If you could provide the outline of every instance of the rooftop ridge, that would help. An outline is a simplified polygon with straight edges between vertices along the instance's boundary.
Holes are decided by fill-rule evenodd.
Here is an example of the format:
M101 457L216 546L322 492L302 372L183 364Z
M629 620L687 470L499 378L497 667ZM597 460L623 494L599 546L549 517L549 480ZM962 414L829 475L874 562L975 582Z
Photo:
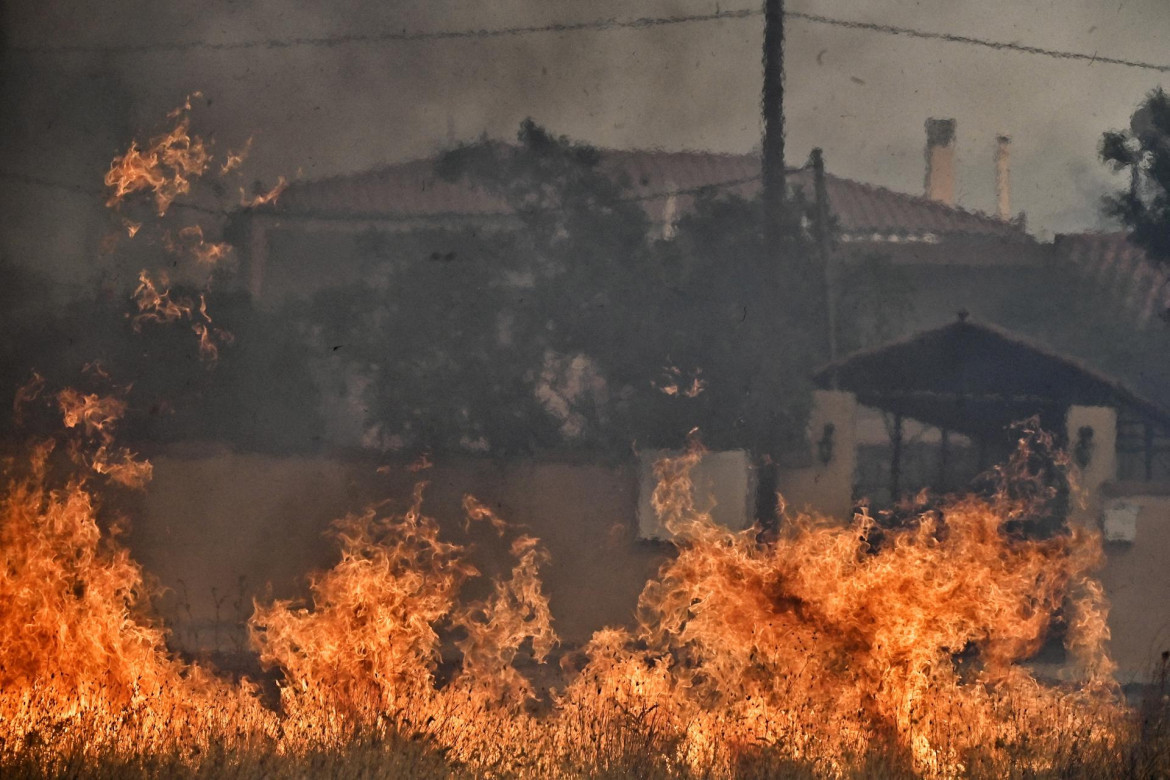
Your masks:
M438 177L431 168L438 154L375 166L364 170L293 181L278 201L253 209L257 213L279 215L351 215L431 218L461 214L499 214L507 210L493 193L466 182L448 182ZM982 211L940 203L924 197L826 172L831 206L845 231L856 235L875 234L997 235L1018 240L1031 238L1021 224L1000 219ZM759 186L759 153L716 152L690 149L666 150L658 148L617 149L598 147L601 170L629 178L632 200L655 201L676 196L690 196L707 189L728 189ZM787 169L806 189L810 186L811 168L807 165Z

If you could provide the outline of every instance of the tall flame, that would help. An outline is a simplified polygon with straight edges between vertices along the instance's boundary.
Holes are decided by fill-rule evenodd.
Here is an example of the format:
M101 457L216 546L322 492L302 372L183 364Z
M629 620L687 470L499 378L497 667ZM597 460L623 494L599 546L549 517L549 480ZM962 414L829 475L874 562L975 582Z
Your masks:
M251 688L229 686L200 669L175 661L166 650L164 630L142 616L143 602L150 592L140 567L103 527L100 504L81 471L55 487L50 460L56 445L49 440L30 445L26 460L5 463L6 484L0 498L0 768L26 752L46 747L45 761L97 760L98 756L172 752L178 742L197 753L218 738L240 747L269 729L273 717L261 708ZM100 453L110 449L112 426L126 408L122 400L66 390L56 396L63 421L83 438L74 443L80 448L93 438ZM114 475L94 457L94 471ZM53 772L76 773L59 765ZM236 731L236 724L247 724L247 731Z
M411 734L477 775L571 777L589 774L731 777L754 766L801 767L814 775L866 774L876 755L888 770L932 778L1012 772L1061 774L1090 755L1117 762L1136 744L1136 732L1113 679L1103 590L1091 574L1102 556L1098 539L1078 528L1034 539L1012 525L1034 511L1035 491L1002 489L992 497L964 496L891 524L862 513L846 526L807 514L789 516L775 538L721 528L697 507L689 472L704 457L700 447L658 464L654 503L678 548L640 595L634 626L602 629L582 648L561 650L539 574L550 558L537 539L514 530L473 496L463 500L468 522L482 522L510 540L511 570L469 601L465 589L481 579L464 546L443 539L438 522L423 512L424 483L401 514L379 505L335 523L340 562L310 578L310 601L257 603L248 627L261 662L279 676L279 708L266 709L251 685L226 683L169 655L162 630L142 616L139 606L146 587L142 571L100 524L100 505L82 477L53 489L46 477L52 446L30 449L23 478L12 479L0 508L0 763L28 753L48 733L73 735L80 750L132 755L218 744L294 759L318 751L344 751L372 736L392 750ZM124 401L70 390L53 397L68 430L108 448ZM1059 622L1073 677L1059 685L1040 680L1027 664ZM182 753L182 765L199 767L199 754Z

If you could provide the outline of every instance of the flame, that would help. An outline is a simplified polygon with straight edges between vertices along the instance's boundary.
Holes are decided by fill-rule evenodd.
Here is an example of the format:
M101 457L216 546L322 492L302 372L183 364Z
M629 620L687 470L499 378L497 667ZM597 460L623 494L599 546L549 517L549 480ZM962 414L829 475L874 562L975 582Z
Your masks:
M249 137L242 148L235 152L229 151L226 156L224 163L220 166L220 176L225 175L241 166L249 154L253 142L253 138Z
M271 203L275 203L281 194L287 189L288 184L284 176L278 177L278 182L272 189L267 192L256 195L251 198L248 197L243 189L241 189L241 196L240 205L246 208L252 208Z
M209 266L215 266L231 255L232 248L229 244L222 242L209 242L205 240L202 226L196 224L183 227L178 232L178 241L174 240L168 232L163 235L164 244L168 251L177 255L187 254L194 258L198 264Z
M168 132L152 139L141 149L136 141L132 142L126 153L115 157L105 177L105 186L113 190L106 204L113 207L121 204L129 196L137 192L148 191L153 193L158 215L163 217L177 197L190 192L192 181L202 175L210 165L211 157L201 137L190 135L190 119L183 114L191 107L189 98L187 104L171 114L169 118L178 118L178 123Z
M136 332L140 332L143 322L166 323L175 321L191 315L193 304L186 298L172 299L166 275L160 273L157 281L151 277L144 269L139 275L139 283L132 296L140 312L133 317L133 325Z
M696 368L688 386L680 368L668 364L663 370L661 384L654 382L650 383L659 391L670 396L683 396L689 398L694 398L701 394L706 388L707 382L700 377L702 373L702 368Z
M149 590L140 567L103 527L101 503L80 473L69 476L60 484L53 478L50 457L57 446L52 440L30 443L24 461L10 460L4 467L6 483L0 491L0 660L0 768L25 751L38 751L43 744L50 753L75 756L72 760L94 760L103 755L127 755L172 750L178 739L194 751L206 750L217 737L242 745L250 734L264 734L273 720L259 705L252 687L225 684L201 669L175 661L165 647L163 630L142 616L142 603ZM110 458L113 426L127 408L121 399L67 389L54 396L65 426L80 436L70 449L79 452L95 439L94 471L138 487L149 474L149 465ZM247 733L234 730L240 723L247 724ZM125 478L133 470L139 478Z
M992 496L967 495L910 512L898 523L861 513L845 526L814 515L785 514L779 534L726 530L699 509L689 473L705 456L696 439L684 455L659 462L653 502L677 549L642 591L631 625L600 629L582 648L561 648L540 573L552 560L537 538L521 533L473 495L462 500L466 524L486 523L509 552L505 574L489 581L470 563L470 549L441 537L439 522L423 513L424 482L401 514L378 505L334 523L340 562L309 577L309 601L256 601L248 627L252 648L277 681L279 704L271 708L253 684L229 682L168 652L165 629L149 618L147 579L112 530L119 524L101 501L99 487L143 488L152 465L116 443L116 429L129 408L123 397L65 389L52 395L36 374L13 400L17 423L35 402L59 414L66 442L34 442L4 465L0 494L0 774L77 774L101 761L159 767L184 775L244 774L243 764L311 757L299 775L322 773L314 758L372 743L386 754L418 741L455 771L494 777L648 776L721 778L793 770L811 776L1067 775L1091 757L1106 772L1141 761L1152 777L1170 772L1170 748L1149 756L1114 679L1104 589L1092 575L1102 558L1100 539L1079 527L1036 539L1017 530L1053 493L1037 476L1026 447L998 472L1000 487ZM114 208L136 193L150 193L160 218L211 164L212 156L188 123L192 96L170 115L174 128L114 159L105 179ZM134 296L133 327L183 321L197 334L201 357L212 362L232 336L213 324L206 300L173 294L164 275L142 271ZM222 263L229 251L192 224L163 239L168 248L207 267ZM1069 659L1062 684L1039 679L1028 663L1058 627ZM706 388L700 373L667 366L654 386L667 395L695 398ZM288 185L283 177L270 192L240 199L245 208L274 202ZM224 175L240 166L251 141L218 168ZM579 375L548 402L565 407ZM408 469L415 474L433 465L425 455ZM141 225L122 221L132 239Z
M408 466L408 470L412 473L416 473L433 467L433 463L428 452L423 452L415 461Z
M132 320L134 330L140 333L143 323L168 323L183 319L193 319L196 311L203 321L194 321L191 328L199 338L199 348L202 359L213 362L219 357L219 344L231 344L235 339L229 331L212 327L213 321L208 312L206 296L201 293L197 307L188 297L172 297L165 274L160 274L156 282L145 270L139 274L139 284L132 296L139 310Z
M69 387L59 392L57 397L64 424L67 429L79 428L87 438L98 440L97 449L88 454L75 449L75 458L95 472L106 476L116 483L132 488L142 488L151 478L153 473L151 464L147 461L139 461L128 449L114 446L114 426L124 416L126 409L125 401L114 396L100 396L94 393L86 394ZM100 376L105 372L100 366L93 370Z
M18 428L23 424L25 410L27 406L38 398L45 388L45 380L41 374L34 370L30 379L15 391L13 403L13 421Z
M468 493L463 499L462 505L466 519L465 530L469 529L472 522L485 521L496 531L498 535L503 536L509 529L508 523L497 515L488 507Z
M142 572L98 523L99 504L81 479L53 491L44 477L50 446L29 451L30 477L12 482L2 503L0 594L0 756L50 725L83 724L86 750L112 749L127 755L219 741L237 751L262 750L286 757L348 749L365 735L414 735L472 773L492 776L571 777L592 774L732 777L752 766L801 766L814 776L863 775L874 755L918 777L1005 773L1054 774L1090 755L1120 760L1134 736L1107 651L1107 604L1093 572L1102 555L1099 539L1079 528L1036 539L1013 530L1046 491L1000 489L993 497L962 496L891 525L862 512L847 526L810 515L790 515L775 538L724 529L698 508L689 473L705 454L696 443L684 455L657 463L653 502L678 547L640 596L634 625L600 630L581 650L568 649L553 663L559 642L539 573L551 560L538 540L523 533L510 539L511 571L489 583L482 598L466 601L467 587L483 578L468 559L468 548L442 538L438 522L423 512L424 482L401 514L379 505L334 523L340 562L310 577L310 601L256 602L248 630L262 663L279 675L279 708L265 709L252 686L229 684L168 655L163 632L132 609L145 588ZM126 402L70 389L54 396L67 428L107 448ZM1060 620L1076 683L1044 683L1026 664ZM485 522L504 538L516 531L475 497L464 496L467 522ZM1026 472L1017 458L1002 474ZM184 753L183 765L199 766L199 757Z

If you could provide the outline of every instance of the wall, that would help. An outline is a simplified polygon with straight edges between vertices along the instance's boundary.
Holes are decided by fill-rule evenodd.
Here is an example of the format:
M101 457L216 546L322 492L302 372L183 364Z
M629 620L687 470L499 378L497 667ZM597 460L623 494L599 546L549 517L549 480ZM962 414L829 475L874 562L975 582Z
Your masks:
M1118 676L1121 682L1148 679L1159 661L1161 653L1170 649L1170 495L1166 485L1155 494L1151 494L1151 485L1107 486L1106 506L1119 500L1139 507L1133 542L1109 542L1105 543L1106 561L1100 576L1111 605L1109 624L1112 634L1111 651L1120 668Z
M694 508L699 512L708 513L715 523L736 531L744 530L756 521L756 506L757 474L748 452L741 450L706 453L702 459L689 473ZM658 482L654 467L662 458L679 458L683 453L676 451L654 450L640 452L638 460L638 501L637 512L638 538L645 540L669 540L674 536L663 524L653 506L653 494Z
M287 598L306 595L306 574L336 562L336 548L326 534L332 520L384 498L393 510L406 508L416 480L429 481L423 511L438 520L446 538L473 544L472 561L488 575L509 570L508 544L485 527L463 534L462 495L470 492L524 532L540 537L553 557L543 576L558 631L566 643L582 643L596 628L629 621L642 586L666 557L666 547L634 541L638 477L634 464L603 465L521 462L503 463L468 458L414 473L403 463L382 466L370 459L279 458L222 451L191 454L168 453L154 458L155 475L136 512L128 542L135 557L170 590L159 608L175 624L177 640L188 649L228 650L238 638L231 634L241 593L239 578L245 575L240 612L250 612L252 596ZM215 598L222 599L217 622Z
M810 510L842 520L852 519L852 499L854 478L857 465L857 403L854 395L846 392L817 390L813 395L813 404L808 427L808 437L811 448L811 465L804 468L785 469L778 473L777 488L789 509L799 511Z

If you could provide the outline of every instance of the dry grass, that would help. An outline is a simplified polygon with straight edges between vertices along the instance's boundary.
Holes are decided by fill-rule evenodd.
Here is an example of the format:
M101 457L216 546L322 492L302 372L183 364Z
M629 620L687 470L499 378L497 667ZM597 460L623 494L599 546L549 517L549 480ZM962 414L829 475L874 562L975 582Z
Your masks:
M670 758L680 743L678 737L657 728L650 719L635 723L614 718L597 728L604 750L585 744L563 746L559 756L534 756L530 767L466 767L448 759L447 751L427 736L403 736L393 731L381 735L359 734L339 748L307 751L293 756L278 752L274 742L246 745L219 739L207 739L205 749L173 748L159 752L129 753L122 749L94 750L80 731L49 740L38 736L19 746L0 746L0 776L7 778L185 778L227 778L279 780L286 778L403 778L558 777L609 780L640 777L649 780L712 780L729 777L726 773L685 767ZM1111 780L1119 777L1170 778L1170 710L1163 688L1154 685L1142 705L1136 708L1115 744L1091 743L1073 732L1062 736L1057 744L1020 744L969 754L960 776L1001 780ZM854 779L897 780L917 778L909 752L892 744L858 757L839 757L837 761L793 759L784 744L766 745L740 753L729 776L746 780L837 777Z

